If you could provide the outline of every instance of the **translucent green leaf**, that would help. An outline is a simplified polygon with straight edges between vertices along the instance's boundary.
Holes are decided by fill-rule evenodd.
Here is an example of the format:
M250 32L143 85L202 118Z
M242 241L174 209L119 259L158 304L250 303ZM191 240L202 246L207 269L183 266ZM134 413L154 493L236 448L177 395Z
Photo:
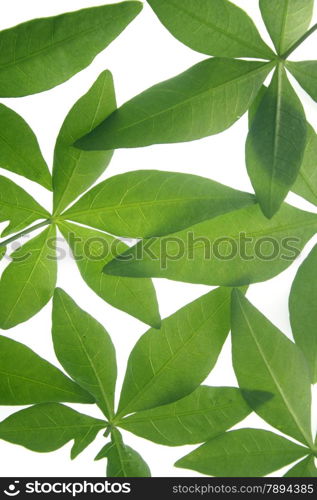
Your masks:
M117 372L115 350L110 337L104 327L88 314L78 307L76 303L61 289L55 289L53 304L52 334L56 356L69 375L82 387L90 393L96 399L97 403L108 418L112 418L114 409L114 398Z
M315 465L314 458L312 455L301 461L292 468L286 473L284 477L298 477L296 478L303 477L307 478L312 477L317 477L317 469Z
M316 233L317 223L317 215L290 206L285 203L274 218L269 220L262 213L258 205L231 212L211 220L205 221L183 231L161 238L153 238L140 242L109 263L104 270L107 274L131 277L157 277L192 283L199 283L209 285L240 286L270 279L289 267L312 236Z
M64 217L117 235L137 238L164 235L180 230L203 220L208 219L241 207L256 203L253 195L233 189L203 177L187 174L149 170L142 170L115 176L99 184L87 193L63 215Z
M0 335L0 405L25 405L38 403L57 402L93 403L94 399L85 391L54 366L39 356L25 345Z
M241 9L227 0L147 0L166 28L179 40L194 50L208 55L228 57L250 57L267 59L274 57L273 52L262 40L251 18Z
M106 275L102 273L104 266L116 256L127 249L127 245L111 236L92 229L68 223L63 221L59 223L59 228L65 238L70 246L82 277L91 289L104 300L113 306L124 311L155 328L159 328L161 322L155 289L151 280L147 279L132 279Z
M100 430L106 427L106 422L80 413L66 406L54 403L36 405L13 414L0 423L0 438L11 443L20 445L37 452L51 452L60 448L70 441L74 439L74 445L71 452L71 457L74 458L82 451L93 441Z
M41 152L37 139L29 126L22 117L11 109L0 103L0 167L13 172L29 179L37 183L50 190L52 189L51 184L51 175ZM2 51L0 57L8 53L6 51ZM0 88L2 84L0 75ZM0 74L1 76L1 63L0 65ZM2 35L0 31L0 41Z
M314 0L280 0L276 1L268 0L260 0L260 7L263 19L278 53L283 54L305 33L311 21L314 5Z
M315 246L311 253L301 266L293 283L289 301L290 317L293 334L296 344L300 347L304 354L309 365L312 385L317 382L317 337L316 333L317 315L317 246Z
M5 177L0 176L0 222L9 221L9 224L2 233L3 237L16 232L20 231L39 219L49 218L50 214L40 205L26 192L23 189L13 182Z
M137 15L142 10L142 4L134 1L128 1L113 5L106 5L72 12L53 17L33 20L0 32L0 46L6 48L1 52L0 63L0 97L18 97L48 90L65 81L89 65L97 54L109 45Z
M4 271L1 277L0 284L0 328L5 329L11 328L29 319L37 313L46 305L53 295L57 277L57 267L55 245L56 234L54 226L53 225L25 244L11 255L13 260Z
M141 147L161 143L172 143L196 140L223 131L235 123L248 109L265 79L273 67L273 63L268 63L220 58L213 58L202 61L178 76L154 86L135 97L116 111L106 120L87 136L76 143L78 147L90 150L108 150L122 148Z
M54 213L60 212L79 195L94 183L107 167L111 160L113 152L88 152L80 151L72 146L74 141L90 131L98 125L116 109L116 100L112 76L109 71L104 71L91 88L73 107L67 115L57 139L54 156L53 177L54 199Z
M306 145L306 138L307 128L305 114L301 103L289 82L284 67L279 65L270 85L263 95L251 124L246 145L246 162L249 175L264 214L268 217L272 217L278 210L296 180L301 166Z
M305 61L295 62L287 61L286 64L287 69L288 69L307 93L317 102L317 61Z
M307 134L307 138L306 147L302 164L298 177L292 189L293 192L310 202L317 205L317 135L313 128L308 123Z
M145 333L136 344L130 355L119 404L119 418L132 412L148 409L173 402L190 394L202 383L214 366L230 329L230 289L223 288L213 291L201 297L162 321L161 329L157 331L152 329Z
M226 387L213 387L201 386L188 396L173 403L134 414L120 421L119 426L141 437L162 445L177 446L200 443L210 439L232 427L246 417L252 411L246 403L238 388Z
M233 295L232 314L232 336L233 366L241 389L248 403L262 418L282 432L312 446L311 425L311 390L307 365L301 352L297 346L284 335L253 306L248 301L239 291L235 291ZM258 394L266 392L274 396L259 406ZM290 369L286 369L289 365Z
M278 435L268 431L257 429L239 429L221 435L203 445L178 461L174 466L194 470L200 473L220 477L257 477L264 476L275 471L304 456L310 451Z

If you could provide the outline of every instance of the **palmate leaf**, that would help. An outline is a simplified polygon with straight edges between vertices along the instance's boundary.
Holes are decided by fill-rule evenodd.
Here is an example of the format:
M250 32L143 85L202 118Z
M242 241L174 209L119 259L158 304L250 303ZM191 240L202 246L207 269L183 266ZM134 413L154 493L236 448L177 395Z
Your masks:
M34 405L33 406L13 414L0 423L0 438L9 442L23 446L33 451L40 452L49 452L54 451L60 448L73 439L74 443L71 453L71 458L75 458L80 453L93 441L100 430L106 427L106 422L80 413L64 405L53 403Z
M47 303L53 295L57 277L57 267L55 247L56 232L54 225L50 227L25 244L11 255L13 260L4 271L1 277L0 284L0 328L5 329L11 328L29 319L42 309Z
M10 180L0 175L0 222L9 221L9 225L4 230L1 235L3 237L16 232L20 231L39 219L47 219L51 215L26 192L16 184Z
M60 363L72 378L95 398L97 403L108 418L112 418L114 410L114 397L117 372L115 350L109 335L100 323L78 307L74 301L61 289L56 289L53 302L52 335L56 355Z
M141 170L115 176L99 184L83 196L79 201L62 215L66 218L116 235L140 238L169 234L206 219L255 203L255 199L253 195L233 189L203 177L187 174L149 170Z
M301 62L286 61L286 67L296 79L306 92L317 102L317 92L316 88L317 78L317 61L299 61Z
M179 40L194 50L209 55L227 57L250 57L266 59L270 59L275 56L272 51L262 40L253 22L243 10L227 0L148 0L148 2L167 29Z
M75 143L80 148L86 150L109 150L121 148L141 147L161 143L172 143L196 140L223 131L235 123L248 109L265 79L275 64L269 63L221 58L212 58L201 62L174 78L158 84L135 97L120 108L89 134Z
M311 455L301 461L292 468L286 473L284 477L297 477L295 478L303 477L307 478L312 477L317 477L317 469L315 465L314 458L315 457Z
M308 257L300 267L293 283L289 301L290 317L293 335L296 343L301 349L305 356L309 366L312 385L317 382L317 336L316 332L317 318L317 310L316 306L317 300L317 247L316 245Z
M120 427L131 432L136 435L156 443L169 446L177 446L200 443L210 439L232 427L246 417L251 410L238 389L231 387L213 387L201 386L188 396L173 403L136 413L118 422Z
M120 433L117 429L113 429L111 436L111 442L104 446L97 456L96 461L107 457L107 477L151 477L150 469L144 460L135 450L124 444Z
M64 237L70 246L81 275L84 280L93 291L104 300L113 306L137 318L147 324L155 328L159 328L161 323L158 303L154 286L150 279L132 279L106 275L102 272L105 265L120 253L125 251L127 247L124 243L107 234L63 221L58 226Z
M136 344L129 357L127 368L120 399L117 418L133 412L149 409L170 403L188 395L200 385L214 367L230 328L230 289L220 288L205 295L179 310L171 316L163 320L160 331L150 330L144 334Z
M53 17L33 20L0 32L0 46L6 49L1 51L0 62L0 97L18 97L48 90L65 81L90 64L96 55L111 43L136 16L142 10L142 3L134 1L128 1L120 3L85 9Z
M142 241L112 261L108 263L104 270L107 274L131 277L157 277L192 283L199 283L208 285L241 286L270 279L289 267L312 236L316 233L317 223L317 214L301 211L285 203L275 217L269 220L262 213L258 205L248 207L202 222L183 231L161 238L154 238Z
M0 167L20 175L40 184L44 187L50 190L52 189L51 175L41 152L36 138L32 130L22 117L9 108L0 103ZM6 51L1 51L1 55L6 54ZM0 76L1 74L1 63L0 65ZM1 31L0 33L0 41L1 39Z
M194 470L203 474L221 477L255 477L264 476L277 470L308 454L310 449L298 445L274 433L265 430L255 429L241 429L225 433L211 440L178 461L174 466Z
M0 335L0 405L25 405L38 403L57 402L90 403L94 403L94 398L74 382L64 375L61 371L39 356L25 345Z
M232 307L232 338L233 366L241 389L248 403L262 418L282 432L291 436L299 441L312 446L311 426L311 391L308 368L305 360L299 348L262 315L239 291L234 291ZM258 395L257 391L266 392L274 396L259 406ZM286 370L285 366L291 366L292 370Z
M112 77L110 71L104 71L98 78L87 94L80 98L68 114L59 133L55 148L53 169L54 213L60 213L72 201L94 183L110 163L113 152L92 152L88 153L80 151L72 146L76 139L89 132L112 113L116 108L116 100Z

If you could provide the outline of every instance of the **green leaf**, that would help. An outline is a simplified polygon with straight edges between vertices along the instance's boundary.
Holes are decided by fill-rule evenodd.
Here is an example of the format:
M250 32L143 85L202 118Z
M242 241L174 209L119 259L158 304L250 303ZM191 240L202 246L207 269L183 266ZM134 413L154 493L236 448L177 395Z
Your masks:
M155 328L159 328L161 323L160 315L154 286L151 280L147 279L131 279L105 275L102 271L105 265L120 253L125 251L128 247L122 242L109 235L91 229L66 222L59 222L59 228L72 250L77 265L83 279L94 292L104 300L113 306L133 316Z
M206 219L255 203L255 199L253 195L233 189L203 177L187 174L149 170L141 170L115 176L99 184L87 193L63 215L63 217L118 235L139 238L169 234Z
M313 100L317 101L317 61L304 61L296 62L286 61L286 67L296 79L306 92L311 96Z
M273 67L273 63L268 63L220 58L212 58L201 62L174 78L158 84L135 97L113 113L110 117L84 138L77 141L76 145L85 150L106 150L146 146L153 144L182 142L196 140L223 131L235 123L248 109L265 79Z
M101 324L88 314L78 307L76 303L62 289L56 289L53 302L52 335L56 356L61 364L70 376L96 399L97 403L108 418L112 418L114 411L114 398L117 373L115 349L108 333Z
M29 21L10 29L5 30L0 33L0 46L6 48L1 52L0 63L0 97L19 97L44 91L52 88L64 82L89 65L97 54L109 45L137 15L142 10L142 4L134 1L128 1L113 5L107 5L75 11L57 16Z
M25 345L0 335L0 405L25 405L38 403L55 402L93 403L94 399L85 391L79 386L63 374L61 371L39 356Z
M151 477L150 469L142 457L133 449L123 443L121 435L119 431L114 428L111 434L111 442L104 446L100 453L96 456L96 461L106 457L108 461L107 466L107 477Z
M258 205L241 209L195 225L183 231L161 238L153 238L139 243L109 263L104 270L107 274L134 277L157 277L192 283L199 283L209 285L240 286L270 279L289 267L310 238L316 233L317 221L316 214L301 211L291 206L284 204L276 216L269 220L263 215Z
M260 0L260 7L263 19L277 51L280 55L284 54L306 31L310 24L312 17L314 5L314 0L280 0L276 1L268 0Z
M116 108L116 100L112 76L109 71L105 71L99 77L89 91L75 104L66 117L56 142L54 157L53 176L54 200L54 210L56 214L62 210L79 195L93 184L108 166L114 152L88 152L80 151L72 146L73 142L92 130L111 114Z
M232 427L246 417L252 411L246 403L238 388L226 387L213 387L201 386L188 396L173 403L134 414L118 422L120 427L141 437L162 445L177 446L200 443L210 439Z
M40 205L26 192L23 189L13 182L5 177L0 176L0 222L9 221L9 224L2 233L3 237L16 232L20 231L39 219L49 218L50 214Z
M311 125L308 124L307 133L307 140L306 147L302 164L298 177L292 189L293 192L310 202L317 205L317 135Z
M106 422L80 413L66 406L54 403L36 405L13 414L0 423L0 438L11 443L17 444L36 452L51 452L60 448L70 441L74 439L74 445L71 452L71 457L74 458L80 453L93 441L100 430L106 427Z
M6 247L0 246L0 260L3 258L6 252Z
M298 347L284 335L253 306L248 301L239 291L234 291L232 309L232 338L233 366L241 389L248 403L262 418L282 432L308 444L312 445L311 426L311 390L307 366L304 358ZM274 396L258 406L257 391L266 391ZM288 365L292 370L285 369Z
M276 213L296 180L301 166L306 145L307 124L304 110L300 101L290 84L283 66L279 65L271 83L262 98L251 124L246 145L246 160L248 172L258 200L265 215L270 218Z
M305 459L301 461L288 471L284 476L285 477L307 477L305 478L313 477L317 477L317 469L315 465L314 458L312 455L305 458Z
M206 443L178 461L174 466L194 470L200 473L220 477L257 477L264 476L277 470L302 457L307 454L309 450L290 441L274 433L264 430L247 428L249 429L241 429L225 433Z
M316 309L317 300L317 244L308 257L300 267L293 283L289 301L290 317L293 334L296 344L300 347L304 354L310 370L311 382L313 384L317 383L317 337L316 333L317 317L317 307Z
M50 190L52 189L51 175L42 154L36 137L29 126L22 117L11 109L0 103L0 167L20 175L37 183ZM7 49L1 52L2 56L7 54ZM0 41L2 35L0 31ZM0 76L1 74L1 64L0 66Z
M148 409L173 402L190 394L202 383L214 366L230 329L230 289L218 289L201 297L162 321L161 329L157 331L152 329L145 333L136 344L130 355L119 404L118 418L133 412Z
M274 53L262 40L251 18L241 9L227 0L183 0L179 2L175 0L147 0L154 11L166 28L180 41L194 50L209 55L235 58L240 57L249 57L269 59L274 57Z
M53 295L57 277L57 267L55 245L55 227L53 225L25 244L11 255L13 260L4 271L1 277L0 284L0 328L5 329L9 329L21 323L26 321L36 314L46 305Z

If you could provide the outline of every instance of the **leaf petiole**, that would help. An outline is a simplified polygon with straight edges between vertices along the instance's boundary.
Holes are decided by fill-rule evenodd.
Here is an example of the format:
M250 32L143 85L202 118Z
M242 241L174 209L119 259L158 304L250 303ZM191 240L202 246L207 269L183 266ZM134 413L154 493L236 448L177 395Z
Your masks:
M316 23L301 37L283 54L280 57L285 60L310 36L317 30L317 23Z
M12 242L13 242L21 237L26 235L40 228L48 225L52 223L52 219L48 219L44 221L42 221L42 222L30 227L3 241L0 241L0 247L2 247L6 246Z

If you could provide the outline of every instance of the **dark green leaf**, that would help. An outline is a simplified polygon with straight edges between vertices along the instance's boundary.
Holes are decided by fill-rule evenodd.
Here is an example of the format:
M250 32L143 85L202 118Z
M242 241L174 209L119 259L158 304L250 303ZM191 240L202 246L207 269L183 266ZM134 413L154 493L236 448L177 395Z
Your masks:
M203 474L221 477L255 477L264 476L275 471L304 456L310 451L274 433L258 429L239 429L221 435L203 445L178 461L174 466L194 470Z
M158 84L135 97L116 111L106 120L87 136L76 143L78 147L90 150L108 150L122 148L147 146L152 144L191 141L221 132L229 127L239 119L248 109L266 77L273 67L273 63L268 63L220 58L212 58L201 62L174 78Z
M58 137L55 148L53 172L54 202L54 213L59 213L80 194L87 189L94 183L107 167L111 160L113 152L83 152L72 146L75 141L98 125L116 109L116 100L112 76L109 71L104 71L88 92L71 109L64 122Z
M88 192L73 206L64 214L65 218L115 234L122 236L141 238L147 238L151 236L159 236L175 232L201 221L255 203L255 199L253 195L233 189L203 177L187 174L149 170L142 170L115 176L99 184Z
M295 62L287 61L286 66L287 68L297 80L307 93L317 102L317 61L305 61Z
M95 401L91 396L54 366L47 362L26 346L22 344L0 335L0 405L24 405L47 402L62 402L91 403Z
M32 130L22 117L6 106L0 103L0 167L20 175L38 183L51 191L51 175L41 152L36 138ZM8 53L6 50L1 52L2 56ZM0 31L0 41L2 35ZM1 64L0 66L0 76L1 74Z
M49 452L54 451L60 448L73 439L74 443L71 453L71 457L74 458L80 453L93 441L100 430L106 427L106 422L80 413L66 406L54 403L36 405L13 414L0 423L0 438L9 442L23 446L33 451L40 452Z
M149 410L137 413L122 420L117 425L141 437L162 445L177 446L200 443L222 433L244 419L251 411L238 389L229 387L213 387L201 386L188 396L173 403Z
M317 205L317 135L312 127L308 123L307 134L307 140L306 147L302 164L298 177L292 189L293 192L303 197L308 201L316 205Z
M272 217L280 207L297 177L301 166L305 149L307 128L305 114L301 103L289 82L284 67L279 65L271 83L262 98L251 124L246 145L246 161L249 175L264 214L268 217Z
M233 366L241 389L248 403L262 418L282 432L312 446L311 425L311 390L307 365L301 352L297 346L284 335L255 308L248 301L239 291L235 291L233 295L232 316L232 336ZM266 391L274 396L262 404L258 405L257 391Z
M227 0L147 0L154 11L165 26L176 38L194 50L208 55L230 57L251 57L268 59L274 57L273 52L262 40L251 18L241 9Z
M110 44L137 15L142 10L142 3L134 1L128 1L117 4L84 9L49 18L37 19L21 24L13 28L5 30L0 33L0 46L6 49L1 51L0 63L0 97L18 97L48 90L65 81L90 64L96 55Z
M292 468L286 473L284 477L298 477L296 478L303 477L307 478L312 477L317 477L317 469L315 465L314 458L312 455L301 461Z

